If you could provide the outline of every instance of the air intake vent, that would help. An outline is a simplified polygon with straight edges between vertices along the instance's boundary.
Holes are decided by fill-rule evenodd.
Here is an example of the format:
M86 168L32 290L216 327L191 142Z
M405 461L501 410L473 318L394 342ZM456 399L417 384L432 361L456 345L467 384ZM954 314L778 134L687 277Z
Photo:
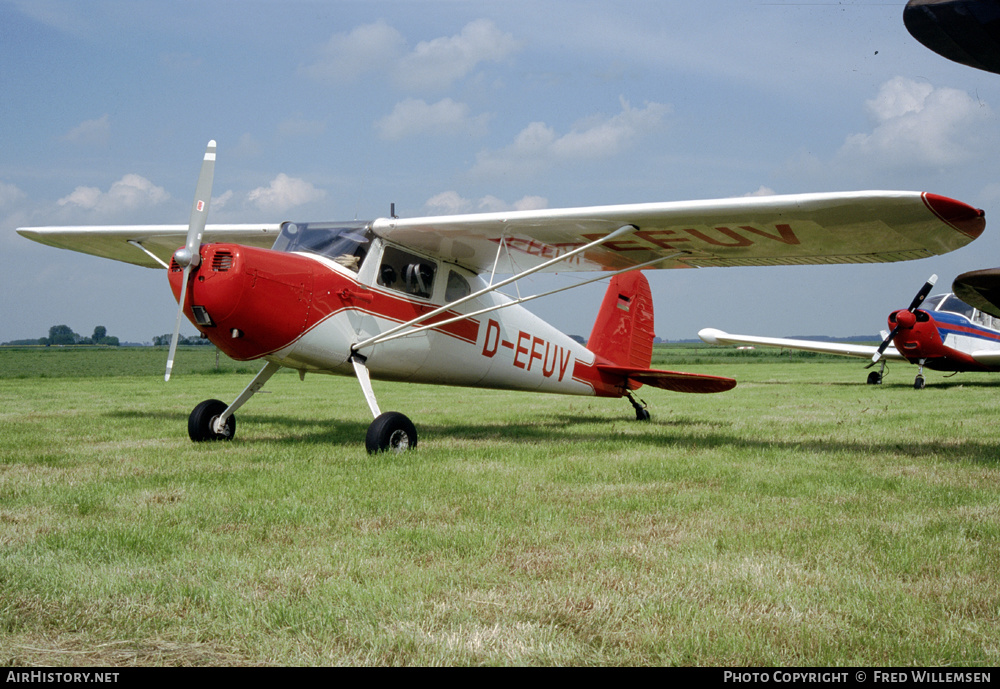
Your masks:
M169 268L170 272L181 272L182 269L173 257L171 259Z
M211 267L214 272L227 272L232 268L233 262L233 256L231 252L226 250L217 251L213 256Z

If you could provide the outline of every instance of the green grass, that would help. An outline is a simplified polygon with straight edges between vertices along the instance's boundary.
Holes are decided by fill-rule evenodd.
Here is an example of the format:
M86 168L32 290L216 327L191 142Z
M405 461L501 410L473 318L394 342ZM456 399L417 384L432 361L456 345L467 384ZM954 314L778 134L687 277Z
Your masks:
M625 401L375 383L381 408L402 410L417 423L421 448L405 455L366 456L362 441L370 416L355 380L280 374L239 413L236 441L195 446L186 438L186 415L202 398L232 399L248 383L251 372L214 372L214 351L183 352L177 363L195 370L162 383L163 351L0 351L0 663L16 665L432 665L436 664L992 666L1000 655L1000 516L996 381L986 374L946 378L930 372L925 391L911 389L915 368L895 364L884 386L866 386L861 362L823 358L798 365L731 356L730 350L658 348L656 366L737 377L740 386L722 395L681 395L642 388L654 420L639 425Z

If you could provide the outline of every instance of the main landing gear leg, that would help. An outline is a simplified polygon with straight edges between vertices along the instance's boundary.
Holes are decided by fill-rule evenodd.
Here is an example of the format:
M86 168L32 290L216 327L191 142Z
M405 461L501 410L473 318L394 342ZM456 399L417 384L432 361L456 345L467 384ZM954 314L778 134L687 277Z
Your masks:
M398 412L381 412L377 403L364 357L356 354L350 357L358 380L370 409L375 418L366 433L366 449L369 454L374 454L389 450L397 453L416 448L417 444L417 435L414 425L406 416Z
M193 442L220 440L233 440L236 425L234 412L260 390L271 376L280 368L278 364L269 361L232 404L228 405L218 400L206 400L195 407L189 418L189 436Z
M873 371L868 375L867 384L872 385L880 385L883 381L884 373L886 365L886 361L884 358L881 362L880 370L877 372Z
M636 413L636 420L641 421L648 421L651 417L645 402L641 400L637 400L631 391L626 391L626 396L632 405Z

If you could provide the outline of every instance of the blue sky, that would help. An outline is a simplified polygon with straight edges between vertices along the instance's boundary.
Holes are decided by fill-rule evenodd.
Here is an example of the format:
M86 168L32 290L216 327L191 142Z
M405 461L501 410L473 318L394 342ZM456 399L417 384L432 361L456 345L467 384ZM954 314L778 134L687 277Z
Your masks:
M999 265L997 232L990 221L1000 206L997 163L1000 159L1000 77L946 61L911 38L902 23L903 2L785 2L729 1L528 2L251 0L149 1L0 0L0 288L4 293L0 340L45 336L50 325L65 324L88 336L97 324L126 341L147 341L171 330L177 309L163 273L33 244L14 233L17 226L186 222L204 146L213 137L220 144L210 222L367 219L387 215L392 202L401 216L839 190L906 189L946 194L987 210L987 231L972 245L944 257L887 265L651 271L658 335L671 340L692 338L706 325L749 334L869 334L884 328L888 311L905 306L932 272L946 290L957 273ZM531 303L533 311L569 334L588 334L604 289L600 283ZM569 274L536 279L534 286L579 278Z

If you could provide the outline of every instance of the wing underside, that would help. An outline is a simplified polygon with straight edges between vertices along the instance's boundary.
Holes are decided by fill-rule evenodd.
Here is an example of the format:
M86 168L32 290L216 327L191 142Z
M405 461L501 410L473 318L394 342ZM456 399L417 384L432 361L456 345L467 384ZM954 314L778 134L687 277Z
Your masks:
M870 359L877 353L879 347L867 345L818 341L731 334L712 328L705 328L698 332L700 338L709 344L724 345L735 345L766 346ZM902 356L892 343L882 355L883 358L903 360Z
M188 225L132 225L125 226L54 227L18 228L18 233L27 238L47 245L143 266L158 268L169 262L174 252L185 243L188 230ZM280 224L209 224L202 237L203 243L226 242L266 248L271 247L280 230Z
M958 201L927 193L877 191L756 197L417 218L384 218L371 222L372 230L387 241L481 272L515 273L537 267L595 242L595 246L545 267L550 272L622 270L642 265L648 269L890 262L923 258L955 250L976 239L986 226L983 212ZM18 232L28 238L49 245L141 265L162 266L185 240L187 227L179 225L19 228ZM208 225L202 241L236 243L268 248L280 232L280 224Z
M633 230L546 269L554 272L616 270L651 262L650 268L680 268L890 262L923 258L957 249L976 238L986 226L983 212L957 201L926 193L880 191L737 198L707 201L694 201L408 219L379 219L371 224L375 233L391 241L481 271L513 272L529 269L631 225Z

